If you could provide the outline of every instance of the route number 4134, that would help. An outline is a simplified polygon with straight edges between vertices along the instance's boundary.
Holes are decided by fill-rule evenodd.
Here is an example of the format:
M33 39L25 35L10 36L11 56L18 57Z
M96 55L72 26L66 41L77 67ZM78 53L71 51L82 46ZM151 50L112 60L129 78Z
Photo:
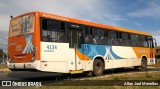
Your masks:
M45 47L49 50L52 50L57 49L57 46L55 45L48 45Z

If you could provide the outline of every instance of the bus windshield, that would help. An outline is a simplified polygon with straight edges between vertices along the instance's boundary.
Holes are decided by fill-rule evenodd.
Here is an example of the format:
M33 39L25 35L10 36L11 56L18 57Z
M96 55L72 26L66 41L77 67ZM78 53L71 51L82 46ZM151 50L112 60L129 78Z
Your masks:
M10 24L10 32L9 36L12 37L10 36L15 36L29 33L33 33L34 31L35 17L35 15L33 14L29 14L31 15L27 15L13 19Z

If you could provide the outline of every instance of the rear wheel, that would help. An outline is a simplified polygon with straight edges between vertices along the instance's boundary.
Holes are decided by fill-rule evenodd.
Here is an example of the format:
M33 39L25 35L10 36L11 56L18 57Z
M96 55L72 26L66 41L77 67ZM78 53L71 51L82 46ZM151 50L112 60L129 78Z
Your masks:
M101 76L103 74L104 68L104 64L101 60L97 59L96 59L93 64L93 75L96 76Z

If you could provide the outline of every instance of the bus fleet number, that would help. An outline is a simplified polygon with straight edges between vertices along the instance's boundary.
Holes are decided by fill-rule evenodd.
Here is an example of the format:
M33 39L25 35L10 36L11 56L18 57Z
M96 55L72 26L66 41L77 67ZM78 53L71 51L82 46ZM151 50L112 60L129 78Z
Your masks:
M57 46L55 45L48 45L45 47L49 50L52 50L57 49Z

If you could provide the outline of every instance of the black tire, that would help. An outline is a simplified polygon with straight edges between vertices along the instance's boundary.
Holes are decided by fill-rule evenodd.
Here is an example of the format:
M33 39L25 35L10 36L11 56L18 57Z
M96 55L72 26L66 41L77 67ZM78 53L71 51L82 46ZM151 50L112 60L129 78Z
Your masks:
M92 75L92 71L87 71L83 73L83 75L91 77Z
M10 71L17 71L14 69L10 69Z
M93 76L101 76L103 74L104 68L104 64L101 60L97 59L95 59L93 65Z
M139 70L140 66L134 66L134 70Z
M140 70L143 71L147 69L147 61L144 57L143 59L142 57L141 64Z
M145 71L147 68L147 60L144 58L142 58L141 61L141 66L135 66L134 69L139 69L137 70Z

